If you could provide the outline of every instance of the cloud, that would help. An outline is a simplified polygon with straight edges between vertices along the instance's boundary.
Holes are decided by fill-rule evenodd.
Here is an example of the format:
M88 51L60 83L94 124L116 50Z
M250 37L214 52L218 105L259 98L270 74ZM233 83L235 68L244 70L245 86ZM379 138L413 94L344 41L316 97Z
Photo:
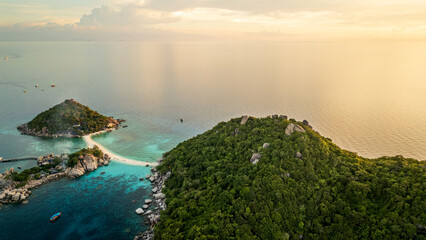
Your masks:
M179 21L179 17L176 16L171 13L152 10L146 9L140 5L132 3L133 4L126 4L120 8L114 7L110 5L103 5L102 7L93 9L91 13L83 16L77 24L79 26L93 26L116 27L121 27L125 28L132 27L139 27L152 24L166 23Z
M299 37L314 40L319 36L326 38L330 36L350 38L360 36L370 38L381 37L412 37L426 39L425 25L426 19L426 5L423 0L360 0L354 1L344 0L185 0L87 0L92 4L102 2L104 5L87 8L75 18L76 5L73 9L73 13L66 16L61 11L66 11L67 7L62 6L60 10L52 12L52 5L47 10L42 5L38 5L37 19L30 20L30 15L26 14L21 24L9 24L21 16L13 13L13 0L7 0L7 11L0 8L0 16L7 12L6 17L0 17L0 40L30 39L34 40L83 39L108 40L115 39L121 40L160 39L168 40L183 39L235 39L245 40L250 35L250 40L270 38L285 40ZM16 13L27 11L26 5L21 3L17 8ZM61 0L62 4L69 4L69 1ZM82 0L75 0L81 5Z

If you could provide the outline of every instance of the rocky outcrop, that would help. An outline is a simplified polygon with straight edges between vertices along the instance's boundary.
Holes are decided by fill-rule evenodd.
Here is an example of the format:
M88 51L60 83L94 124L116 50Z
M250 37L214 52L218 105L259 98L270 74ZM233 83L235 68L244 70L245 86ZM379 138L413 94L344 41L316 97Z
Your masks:
M160 174L162 173L157 172L156 168L151 168L152 175L147 175L146 178L152 180L153 188L155 194L153 194L154 199L146 199L143 208L147 210L144 214L146 217L145 222L150 226L149 230L134 237L135 240L151 240L154 236L153 232L153 228L160 220L160 212L166 209L166 195L160 191L164 188L165 181L172 175L170 171L165 174ZM148 209L152 207L154 209Z
M109 156L104 153L103 158L97 158L90 154L79 156L79 162L72 168L67 168L65 164L68 159L68 155L64 154L59 156L55 156L51 153L40 157L36 160L39 166L45 166L53 163L56 161L57 164L55 168L50 168L50 170L46 172L42 171L40 173L31 175L29 181L23 186L19 188L15 187L21 185L21 182L14 182L9 175L13 173L14 169L7 170L4 174L0 174L0 204L19 203L24 203L28 202L28 198L31 193L29 189L36 188L46 183L60 179L64 177L75 178L82 176L86 173L94 170L101 166L108 165L109 161Z
M259 153L253 153L252 158L251 156L250 162L253 164L257 164L259 161L261 157L261 154Z
M108 155L104 154L104 158L98 158L90 154L86 154L88 155L82 156L82 155L78 157L79 161L75 166L67 171L67 176L72 179L75 178L79 177L83 175L87 172L95 171L98 167L102 166L110 164L109 163L109 159Z
M290 123L285 130L285 134L288 136L290 136L294 131L304 133L305 131L302 127L297 124L291 123Z
M262 147L265 148L263 149L269 148L270 144L268 143L264 143Z
M249 118L249 116L245 115L241 117L243 118L242 119L240 123L241 125L245 125Z

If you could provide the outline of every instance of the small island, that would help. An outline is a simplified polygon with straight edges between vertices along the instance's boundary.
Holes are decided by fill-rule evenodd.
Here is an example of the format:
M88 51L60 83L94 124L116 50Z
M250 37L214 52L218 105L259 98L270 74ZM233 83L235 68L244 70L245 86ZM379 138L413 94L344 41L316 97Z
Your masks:
M77 178L100 167L109 165L110 157L102 152L96 145L95 147L83 149L71 154L64 154L56 156L52 153L42 156L37 159L37 167L35 167L19 172L12 168L0 175L0 204L21 203L25 204L28 203L28 198L31 193L30 189L35 188L52 181L65 177L72 179Z
M72 99L69 99L41 113L29 122L16 128L23 133L22 134L41 137L61 137L76 138L93 133L115 129L117 129L120 124L124 120L107 117Z

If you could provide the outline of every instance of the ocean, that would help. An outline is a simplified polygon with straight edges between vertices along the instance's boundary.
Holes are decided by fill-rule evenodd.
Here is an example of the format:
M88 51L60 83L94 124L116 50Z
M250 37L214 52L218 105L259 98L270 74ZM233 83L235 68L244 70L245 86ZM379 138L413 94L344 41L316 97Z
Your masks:
M16 127L30 120L39 113L67 99L72 98L107 116L126 119L129 127L94 137L101 144L116 154L140 161L153 161L182 141L208 130L219 122L243 115L260 117L275 114L282 114L298 120L308 120L314 129L343 148L371 158L387 155L401 155L426 160L426 67L426 42L378 42L296 42L274 43L204 43L104 42L0 42L0 157L8 158L68 153L85 146L81 139L45 139L20 135ZM103 167L76 180L63 179L33 190L28 204L2 206L0 210L0 239L132 239L135 234L146 229L142 217L133 213L149 195L152 187L145 181L138 180L150 172L150 168L133 166L113 162L107 167ZM11 167L29 168L36 165L31 161L12 163L0 163L0 173ZM60 210L64 214L54 225L49 222L50 216Z

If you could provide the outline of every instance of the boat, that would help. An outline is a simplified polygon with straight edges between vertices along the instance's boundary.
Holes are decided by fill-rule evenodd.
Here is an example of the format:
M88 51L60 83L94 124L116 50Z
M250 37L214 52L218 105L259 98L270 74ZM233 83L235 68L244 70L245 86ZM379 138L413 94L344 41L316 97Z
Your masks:
M8 57L4 57L4 60L8 60Z
M57 85L53 84L51 86L52 88L56 86Z
M2 159L4 158L0 157L0 161L4 160Z
M28 92L26 91L28 90L24 90L24 93Z
M59 212L55 214L50 218L50 222L54 222L61 216L61 212Z
M38 83L36 86L35 84L35 88L38 88L39 87Z

